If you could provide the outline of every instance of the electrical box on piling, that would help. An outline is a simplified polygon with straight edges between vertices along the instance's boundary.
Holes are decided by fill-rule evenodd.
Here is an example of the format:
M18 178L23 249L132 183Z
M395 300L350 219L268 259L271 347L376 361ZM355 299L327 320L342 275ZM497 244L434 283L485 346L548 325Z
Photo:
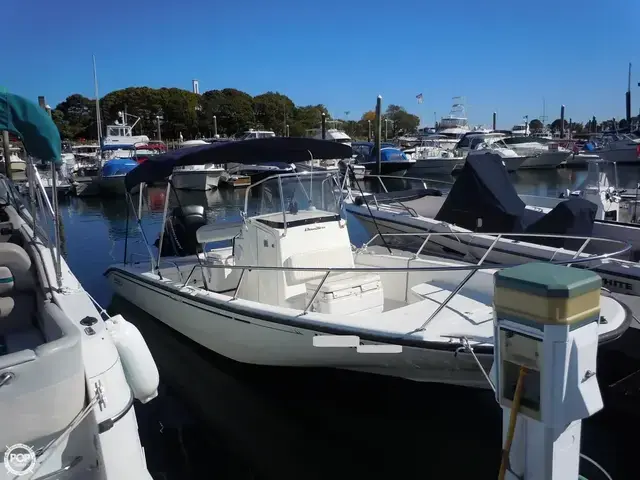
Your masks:
M581 421L602 409L603 404L596 376L596 363L600 309L601 278L591 271L546 263L528 263L496 272L494 296L496 342L492 372L496 386L496 397L503 409L506 444L511 445L506 478L534 480L578 479ZM518 417L511 416L514 407Z

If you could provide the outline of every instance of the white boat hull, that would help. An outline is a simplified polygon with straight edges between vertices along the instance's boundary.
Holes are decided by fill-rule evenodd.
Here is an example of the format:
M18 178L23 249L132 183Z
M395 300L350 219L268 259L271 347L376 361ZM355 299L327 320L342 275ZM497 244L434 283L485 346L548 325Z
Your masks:
M547 152L533 156L528 156L525 161L521 164L520 169L549 169L558 167L563 162L567 160L571 156L571 152Z
M286 320L281 317L273 322L259 318L257 314L268 315L277 309L263 304L261 311L248 309L242 305L243 301L221 296L219 301L202 302L187 290L182 292L168 291L157 282L145 279L113 266L106 274L115 292L144 310L173 329L208 349L239 362L251 364L294 367L325 367L359 371L392 376L418 381L454 384L468 387L487 388L486 382L472 357L463 353L456 355L455 349L431 349L403 346L401 353L358 353L355 348L322 348L313 346L313 339L321 332L284 324ZM479 354L486 368L491 368L492 354ZM379 342L362 341L363 344L375 344ZM288 320L295 321L295 315Z
M608 149L596 150L595 152L599 157L608 162L614 162L622 164L625 163L640 163L640 157L638 157L638 153L635 147L634 148L616 149Z
M223 171L222 169L196 169L192 170L174 170L171 178L175 189L202 191L217 189L220 177Z
M465 159L463 158L432 157L434 158L418 159L415 164L411 167L410 172L411 175L421 176L426 175L450 175L456 166L460 167L464 166Z

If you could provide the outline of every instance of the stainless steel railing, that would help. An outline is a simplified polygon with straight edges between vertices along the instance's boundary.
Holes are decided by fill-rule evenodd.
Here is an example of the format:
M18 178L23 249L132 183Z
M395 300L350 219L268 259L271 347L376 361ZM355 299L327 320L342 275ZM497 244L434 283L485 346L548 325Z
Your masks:
M241 270L240 278L231 300L236 300L247 270L252 271L274 271L285 272L289 271L318 272L323 274L322 278L303 311L302 315L307 314L322 287L331 274L336 273L356 272L369 273L388 273L454 271L468 271L468 273L449 295L427 319L421 326L407 334L423 331L428 325L464 287L477 271L502 269L520 265L521 263L505 265L485 265L485 261L498 243L511 237L534 237L557 238L572 240L583 240L581 247L576 251L567 250L560 247L556 249L548 263L570 266L577 264L599 261L607 259L629 252L632 248L629 243L610 239L580 236L515 233L511 234L497 233L482 233L471 232L457 234L461 236L469 236L486 235L495 237L480 260L474 264L425 266L387 267L296 267L274 266L218 264L200 264L194 265L182 287L186 286L197 267L218 268L237 270ZM442 232L421 233L408 233L378 234L363 245L356 253L365 253L373 241L379 236L423 236L427 237L413 256L413 260L418 259L428 240L434 236L446 236L452 233ZM585 247L592 241L599 241L619 246L611 252L589 255L583 253ZM554 260L556 255L560 250L572 257L564 260ZM181 283L184 277L180 271L179 265L173 262L166 262L173 264L178 271Z

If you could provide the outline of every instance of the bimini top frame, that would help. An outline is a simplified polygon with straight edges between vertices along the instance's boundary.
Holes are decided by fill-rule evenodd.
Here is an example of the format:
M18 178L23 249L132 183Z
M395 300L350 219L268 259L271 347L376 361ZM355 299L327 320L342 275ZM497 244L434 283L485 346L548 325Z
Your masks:
M350 146L331 141L305 138L287 137L274 137L228 142L223 142L177 150L150 158L129 172L125 178L128 202L136 213L131 193L134 189L140 187L140 194L137 217L137 223L152 261L153 271L159 271L160 259L164 237L164 226L166 222L172 184L171 177L173 170L177 166L232 163L253 164L261 164L274 161L290 163L296 163L317 159L350 158L352 150ZM144 184L163 180L168 179L161 231L159 240L157 260L154 261L154 256L141 224L142 210L142 195ZM282 193L282 180L278 178L281 204L284 208L284 199ZM125 240L124 264L127 262L127 241ZM266 181L279 176L275 175L253 185L253 187ZM248 206L248 188L245 199L245 213ZM129 215L127 213L127 232Z

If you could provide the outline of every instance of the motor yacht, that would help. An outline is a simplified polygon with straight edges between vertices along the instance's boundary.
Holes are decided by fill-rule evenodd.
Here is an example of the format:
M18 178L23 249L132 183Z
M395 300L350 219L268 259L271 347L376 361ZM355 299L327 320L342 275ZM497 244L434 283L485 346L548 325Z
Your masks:
M220 177L225 170L220 165L212 164L207 164L203 165L177 166L172 175L172 180L174 188L181 190L187 190L206 191L218 188ZM203 140L189 140L181 143L180 148L185 148L198 147L203 145L207 145L210 143Z

